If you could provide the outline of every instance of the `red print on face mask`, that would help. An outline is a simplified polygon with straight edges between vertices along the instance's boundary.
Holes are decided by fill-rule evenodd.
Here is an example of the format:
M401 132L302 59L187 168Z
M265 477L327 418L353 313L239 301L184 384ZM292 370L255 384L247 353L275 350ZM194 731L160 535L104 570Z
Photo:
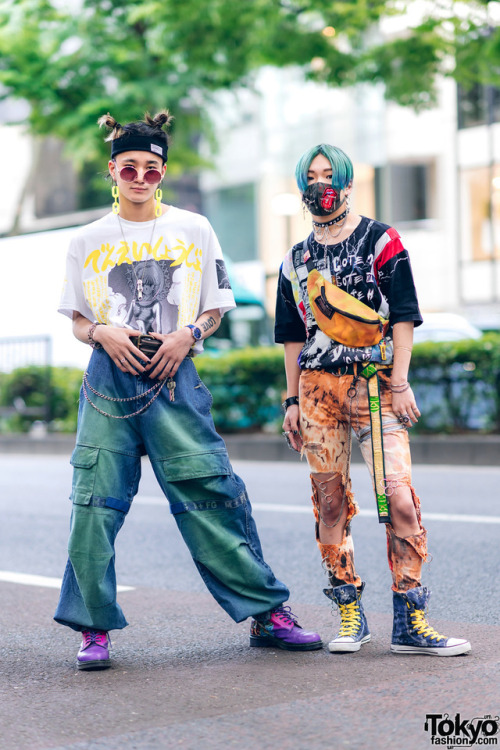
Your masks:
M327 187L324 191L323 195L320 202L323 209L327 210L331 210L334 203L337 197L337 192L331 187Z

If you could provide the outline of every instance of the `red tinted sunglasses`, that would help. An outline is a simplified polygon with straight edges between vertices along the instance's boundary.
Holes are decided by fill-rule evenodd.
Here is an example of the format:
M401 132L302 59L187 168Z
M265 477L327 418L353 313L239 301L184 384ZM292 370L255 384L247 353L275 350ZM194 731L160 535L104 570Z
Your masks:
M136 168L132 166L124 166L119 172L120 178L126 182L132 182L138 179L138 172ZM143 173L143 180L148 184L156 184L162 181L162 173L156 169L152 168L147 170Z

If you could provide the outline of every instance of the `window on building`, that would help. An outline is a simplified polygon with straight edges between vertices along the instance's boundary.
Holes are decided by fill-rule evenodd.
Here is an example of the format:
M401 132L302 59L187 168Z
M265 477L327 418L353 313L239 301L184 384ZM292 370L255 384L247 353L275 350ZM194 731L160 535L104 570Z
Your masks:
M377 218L383 221L395 224L406 222L416 222L433 218L432 211L433 202L432 195L434 189L433 164L390 164L383 167L378 167L375 171L375 194L376 214Z
M486 86L479 84L475 84L469 88L465 88L459 85L457 91L458 123L459 129L478 126L500 121L500 89L492 86Z
M255 189L253 183L204 193L203 199L204 212L210 221L219 239L223 251L232 261L240 262L258 259L258 253L256 227L256 212Z
M500 165L496 165L493 169L486 167L464 170L462 174L463 186L463 198L465 209L465 232L469 233L472 260L485 260L494 257L500 257Z

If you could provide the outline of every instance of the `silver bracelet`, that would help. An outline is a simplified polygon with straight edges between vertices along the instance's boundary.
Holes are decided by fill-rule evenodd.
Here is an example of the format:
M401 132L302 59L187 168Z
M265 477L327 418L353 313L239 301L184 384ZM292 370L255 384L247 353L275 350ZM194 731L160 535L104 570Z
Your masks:
M411 383L407 382L406 383L399 385L395 386L391 385L389 386L392 393L403 393L409 389L410 388L410 384Z

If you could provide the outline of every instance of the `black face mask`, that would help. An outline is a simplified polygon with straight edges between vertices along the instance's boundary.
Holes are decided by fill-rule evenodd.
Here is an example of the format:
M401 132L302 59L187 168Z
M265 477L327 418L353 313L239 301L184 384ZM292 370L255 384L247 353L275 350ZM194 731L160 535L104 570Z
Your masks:
M340 192L333 188L330 183L316 182L308 186L302 195L302 201L313 216L325 216L334 213L343 203L340 196Z

